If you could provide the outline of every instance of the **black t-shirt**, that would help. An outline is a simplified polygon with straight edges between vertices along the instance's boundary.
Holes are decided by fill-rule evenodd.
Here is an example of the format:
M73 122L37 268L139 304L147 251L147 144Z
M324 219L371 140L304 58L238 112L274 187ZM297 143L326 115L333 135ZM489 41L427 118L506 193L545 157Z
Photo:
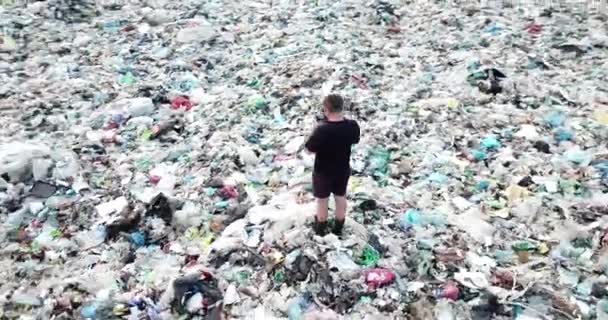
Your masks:
M324 121L318 125L304 146L310 151L316 153L314 168L314 172L319 174L337 176L350 173L350 164L351 146L359 142L360 136L360 129L356 121L347 119L334 122Z

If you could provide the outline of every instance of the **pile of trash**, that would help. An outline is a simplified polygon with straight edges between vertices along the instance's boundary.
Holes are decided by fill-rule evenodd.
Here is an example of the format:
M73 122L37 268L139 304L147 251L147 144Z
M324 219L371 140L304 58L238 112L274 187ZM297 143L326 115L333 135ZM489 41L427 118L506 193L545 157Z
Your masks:
M487 319L608 319L608 33L605 13L589 7L536 5L487 7L482 3L371 1L75 1L8 2L0 11L0 319ZM343 236L315 236L311 229L315 206L309 189L313 159L302 151L304 142L318 120L321 98L332 91L348 100L348 113L362 128L361 142L354 148L349 193L349 212Z

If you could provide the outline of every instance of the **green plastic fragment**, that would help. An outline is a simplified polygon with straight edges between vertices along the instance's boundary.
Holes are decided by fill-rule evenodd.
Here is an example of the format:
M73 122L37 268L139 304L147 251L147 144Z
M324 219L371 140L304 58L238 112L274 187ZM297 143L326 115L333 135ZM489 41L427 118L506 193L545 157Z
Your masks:
M376 266L377 263L380 258L380 256L378 252L372 247L368 245L366 245L359 260L359 263L367 267L372 267Z

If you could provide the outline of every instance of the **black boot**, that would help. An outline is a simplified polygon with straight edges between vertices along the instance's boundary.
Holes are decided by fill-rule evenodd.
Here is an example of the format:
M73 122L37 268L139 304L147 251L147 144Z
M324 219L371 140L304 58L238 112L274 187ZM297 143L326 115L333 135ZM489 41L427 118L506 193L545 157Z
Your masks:
M336 220L338 219L334 220L334 224L332 229L332 233L339 236L342 235L343 228L344 226L345 220Z
M321 222L318 221L317 217L315 217L315 220L313 228L316 234L320 236L325 236L327 233L327 221Z

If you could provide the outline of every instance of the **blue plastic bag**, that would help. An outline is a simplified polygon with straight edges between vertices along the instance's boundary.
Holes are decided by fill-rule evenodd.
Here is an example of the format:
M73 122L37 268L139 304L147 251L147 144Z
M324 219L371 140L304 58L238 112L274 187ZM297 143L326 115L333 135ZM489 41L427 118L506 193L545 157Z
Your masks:
M488 136L481 141L481 144L485 149L490 150L496 150L500 148L501 147L501 143L500 142L496 137L492 136Z
M129 237L131 241L136 247L140 247L145 246L146 242L146 240L145 235L141 232L137 231L139 232L134 232L129 235Z
M487 153L482 150L473 150L472 149L471 154L476 161L482 161L487 159Z
M554 111L549 114L545 119L545 121L550 127L555 128L562 126L564 123L566 118L564 114L558 111Z
M555 140L559 142L565 141L569 141L573 139L573 134L570 132L564 129L559 129L555 131L554 136Z
M429 174L428 181L430 182L434 182L439 184L443 184L447 183L448 179L449 178L445 175L435 172L430 175Z

